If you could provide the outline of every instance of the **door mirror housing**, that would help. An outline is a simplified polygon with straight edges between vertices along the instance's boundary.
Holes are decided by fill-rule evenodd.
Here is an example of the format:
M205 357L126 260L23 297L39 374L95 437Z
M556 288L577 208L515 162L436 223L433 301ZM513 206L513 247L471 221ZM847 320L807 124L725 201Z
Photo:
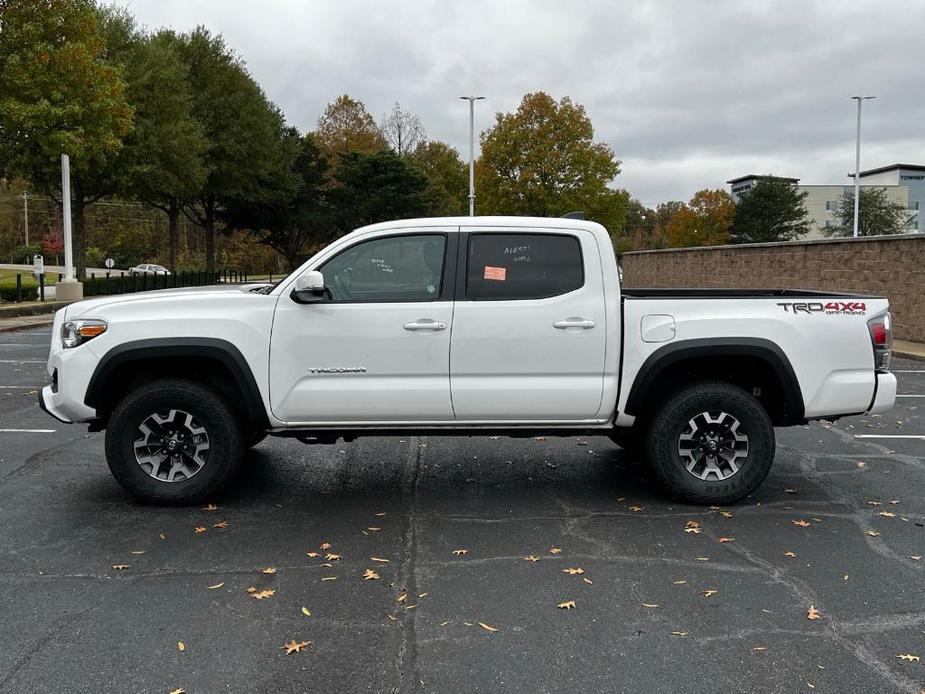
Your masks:
M323 274L318 271L310 271L303 274L296 279L294 288L291 294L291 298L298 303L315 303L322 300L326 292Z

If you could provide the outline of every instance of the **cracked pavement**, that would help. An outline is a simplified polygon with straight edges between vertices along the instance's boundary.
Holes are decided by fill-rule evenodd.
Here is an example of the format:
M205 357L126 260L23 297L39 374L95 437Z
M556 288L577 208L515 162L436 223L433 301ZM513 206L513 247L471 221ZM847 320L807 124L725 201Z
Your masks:
M0 692L72 691L127 692L331 692L596 691L921 692L925 687L925 557L925 515L925 440L854 437L925 434L925 398L901 398L890 414L778 430L778 458L766 483L745 502L719 510L671 503L660 496L637 461L604 438L363 438L348 444L306 446L292 440L269 438L252 451L239 479L210 513L199 507L164 509L128 501L105 468L102 434L56 423L38 410L31 386L44 383L48 328L0 335L0 429L42 429L46 432L0 432ZM925 363L897 360L900 394L925 396ZM286 656L281 646L291 639L312 641L304 651ZM273 597L255 601L246 588L275 589ZM368 567L379 573L380 580L361 579ZM810 605L821 611L821 619L807 620ZM901 661L900 654L918 654L920 662ZM684 532L689 521L698 521L700 532ZM574 599L574 610L555 607Z

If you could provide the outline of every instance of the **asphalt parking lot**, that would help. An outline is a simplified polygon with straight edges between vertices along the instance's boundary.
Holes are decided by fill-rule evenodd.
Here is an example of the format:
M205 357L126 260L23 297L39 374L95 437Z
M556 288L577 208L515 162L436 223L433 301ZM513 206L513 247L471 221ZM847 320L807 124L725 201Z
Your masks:
M719 510L673 504L661 498L634 460L606 439L371 438L321 447L271 437L251 452L242 476L214 508L150 508L128 501L109 474L103 458L103 435L57 423L38 410L35 389L43 382L49 328L0 335L0 691L7 692L369 692L612 692L922 692L925 681L925 362L895 361L901 396L891 414L778 430L778 460L763 487L746 502ZM310 643L291 655L282 646L292 641Z

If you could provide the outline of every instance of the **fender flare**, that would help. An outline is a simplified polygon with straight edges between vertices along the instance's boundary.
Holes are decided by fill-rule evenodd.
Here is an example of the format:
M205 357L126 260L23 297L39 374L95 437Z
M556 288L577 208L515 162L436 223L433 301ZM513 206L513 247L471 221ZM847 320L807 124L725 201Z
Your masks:
M785 398L790 421L801 422L805 420L805 407L798 379L788 357L776 343L762 338L739 337L735 338L707 338L684 340L668 344L656 350L642 364L630 389L624 411L628 415L637 415L643 408L646 396L660 374L666 369L681 361L706 357L738 357L745 356L758 358L767 364L775 375Z
M269 428L270 424L260 391L250 366L238 348L229 341L216 338L185 338L155 338L132 341L117 345L104 354L97 365L89 381L84 400L85 404L96 409L104 401L107 382L116 369L129 363L157 359L181 359L185 357L204 357L217 360L232 374L235 385L243 396L243 406L250 420L261 427Z

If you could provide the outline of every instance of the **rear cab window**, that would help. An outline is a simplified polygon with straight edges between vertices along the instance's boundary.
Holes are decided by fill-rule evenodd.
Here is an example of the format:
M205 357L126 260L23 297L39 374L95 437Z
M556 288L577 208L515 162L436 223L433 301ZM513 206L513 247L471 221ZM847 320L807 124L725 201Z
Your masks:
M584 286L583 262L579 238L568 234L494 233L472 233L469 238L466 286L466 297L471 300L520 300L548 298L573 291Z

